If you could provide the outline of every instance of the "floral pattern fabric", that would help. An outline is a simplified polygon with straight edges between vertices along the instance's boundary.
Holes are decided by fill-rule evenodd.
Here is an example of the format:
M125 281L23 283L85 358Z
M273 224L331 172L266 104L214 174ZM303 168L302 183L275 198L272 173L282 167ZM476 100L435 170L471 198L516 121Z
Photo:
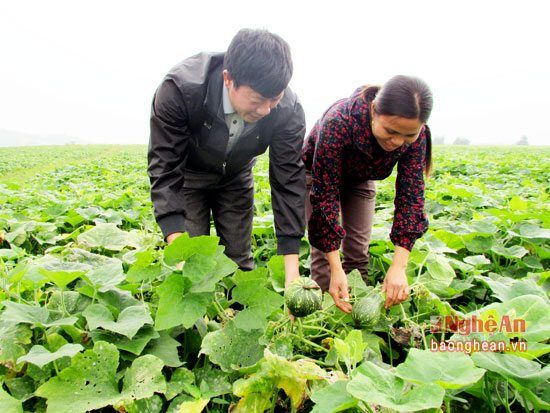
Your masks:
M394 219L390 236L392 242L410 251L416 240L426 232L429 224L424 211L424 171L427 139L429 138L429 130L427 126L423 127L417 140L411 144L406 144L391 152L384 151L378 144L371 131L369 106L361 97L362 88L358 88L349 98L336 101L315 125L304 142L302 155L306 169L311 171L312 177L311 201L312 213L309 221L308 232L311 245L325 252L337 250L345 233L340 224L340 202L339 195L341 186L352 185L369 180L382 180L390 176L397 163L396 191Z

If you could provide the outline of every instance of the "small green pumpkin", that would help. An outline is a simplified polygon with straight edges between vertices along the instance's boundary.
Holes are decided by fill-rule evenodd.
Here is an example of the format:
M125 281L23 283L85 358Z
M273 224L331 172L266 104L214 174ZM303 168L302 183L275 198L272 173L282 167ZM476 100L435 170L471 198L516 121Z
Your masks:
M321 308L322 298L322 293L318 284L310 278L300 277L291 282L287 287L284 295L286 304L291 313L292 314L297 317L303 317L313 313Z
M378 322L384 302L384 301L381 295L377 293L372 294L363 298L353 305L351 316L354 322L359 328L368 329L372 329Z

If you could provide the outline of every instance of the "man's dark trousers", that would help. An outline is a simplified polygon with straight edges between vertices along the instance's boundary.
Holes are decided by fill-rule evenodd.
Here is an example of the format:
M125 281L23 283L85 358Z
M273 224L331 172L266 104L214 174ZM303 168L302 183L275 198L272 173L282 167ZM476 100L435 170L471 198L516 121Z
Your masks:
M251 238L254 209L254 183L252 166L248 166L243 170L230 176L186 169L184 174L185 222L186 230L190 237L205 235L210 235L210 214L212 214L217 235L220 237L220 244L225 246L225 254L239 265L240 270L247 271L254 269L254 262L251 251Z

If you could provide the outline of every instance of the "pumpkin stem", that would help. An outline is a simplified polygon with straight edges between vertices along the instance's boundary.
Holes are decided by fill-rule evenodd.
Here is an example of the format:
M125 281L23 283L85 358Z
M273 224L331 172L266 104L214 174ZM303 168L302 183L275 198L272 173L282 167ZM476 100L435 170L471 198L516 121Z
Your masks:
M313 286L304 286L306 285L302 286L302 288L307 290L312 289L320 289L320 286L317 285Z

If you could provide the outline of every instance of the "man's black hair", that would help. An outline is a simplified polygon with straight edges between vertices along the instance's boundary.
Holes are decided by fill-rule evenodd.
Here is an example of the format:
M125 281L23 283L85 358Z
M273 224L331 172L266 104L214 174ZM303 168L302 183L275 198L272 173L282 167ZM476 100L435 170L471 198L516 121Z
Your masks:
M248 86L266 98L272 98L278 96L287 86L292 76L293 67L289 45L279 36L264 30L242 29L234 37L226 53L224 61L224 68L228 70L230 77L235 83L235 88L243 85Z

